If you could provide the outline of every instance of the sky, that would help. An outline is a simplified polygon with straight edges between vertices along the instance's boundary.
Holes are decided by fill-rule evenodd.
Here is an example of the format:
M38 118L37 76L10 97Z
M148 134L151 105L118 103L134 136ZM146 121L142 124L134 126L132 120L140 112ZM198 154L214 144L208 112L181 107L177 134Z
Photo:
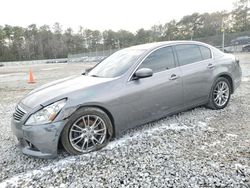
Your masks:
M133 32L141 28L147 29L156 24L164 24L173 19L179 20L184 16L196 12L200 13L209 12L209 13L224 10L232 10L234 0L0 0L0 25L6 25L4 24L26 27L31 24L36 24L39 26L46 24L52 26L56 21L63 25L63 30L70 26L76 32L81 25L84 28L93 29L97 29L101 31L108 29L116 30L123 29Z

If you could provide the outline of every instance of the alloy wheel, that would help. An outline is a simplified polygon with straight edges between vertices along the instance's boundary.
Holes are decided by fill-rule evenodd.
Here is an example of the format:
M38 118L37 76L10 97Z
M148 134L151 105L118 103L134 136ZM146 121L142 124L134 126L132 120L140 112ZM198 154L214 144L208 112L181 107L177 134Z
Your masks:
M225 105L229 99L230 92L229 87L227 83L228 82L223 81L219 81L216 85L213 93L213 97L214 101L217 106L221 107Z
M100 117L96 115L84 115L75 121L75 122L71 127L69 133L69 140L72 147L78 151L82 153L88 152L93 150L99 145L104 143L106 138L107 128L105 123L104 120Z

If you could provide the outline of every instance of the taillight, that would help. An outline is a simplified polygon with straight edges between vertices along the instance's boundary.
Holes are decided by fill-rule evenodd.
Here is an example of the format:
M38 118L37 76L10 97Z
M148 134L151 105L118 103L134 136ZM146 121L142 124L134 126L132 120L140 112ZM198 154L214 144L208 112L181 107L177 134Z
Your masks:
M236 62L239 67L240 65L240 60L237 58L235 58L235 62Z

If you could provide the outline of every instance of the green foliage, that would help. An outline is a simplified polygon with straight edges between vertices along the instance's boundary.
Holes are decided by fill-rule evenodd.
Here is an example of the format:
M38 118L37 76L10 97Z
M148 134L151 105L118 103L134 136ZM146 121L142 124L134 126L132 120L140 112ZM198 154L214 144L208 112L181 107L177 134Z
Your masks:
M233 27L234 31L241 31L239 32L245 31L249 29L250 29L250 15L249 13L250 9L249 4L250 6L250 0L236 0L235 4L235 8L232 13L233 18L234 22L233 23Z
M62 58L67 57L68 54L73 54L87 52L93 52L105 50L109 50L123 48L134 45L158 41L175 40L189 40L191 39L206 42L216 46L221 45L221 36L222 30L225 30L226 34L225 42L227 46L233 38L239 36L250 35L250 0L235 0L233 11L229 13L225 11L210 13L202 13L204 14L195 13L185 16L181 19L179 21L173 20L163 25L161 24L152 26L151 29L146 30L142 28L135 33L124 30L120 30L116 32L112 30L106 30L103 32L96 30L84 29L82 26L76 34L71 28L67 28L64 32L60 23L55 23L52 27L45 25L38 27L34 24L30 25L26 28L8 25L0 26L0 61L25 60L39 59Z

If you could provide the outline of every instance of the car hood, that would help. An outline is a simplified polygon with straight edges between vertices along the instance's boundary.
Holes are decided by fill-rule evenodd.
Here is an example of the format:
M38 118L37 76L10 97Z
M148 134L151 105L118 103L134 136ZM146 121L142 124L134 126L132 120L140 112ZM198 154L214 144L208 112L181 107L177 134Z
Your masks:
M100 84L111 80L115 78L102 78L83 76L72 76L74 77L70 77L58 80L44 85L39 87L38 88L33 90L23 99L22 99L21 103L30 108L33 108L39 105L42 105L47 102L57 98L60 97L67 97L68 94L75 91L84 89L85 88L99 84Z

